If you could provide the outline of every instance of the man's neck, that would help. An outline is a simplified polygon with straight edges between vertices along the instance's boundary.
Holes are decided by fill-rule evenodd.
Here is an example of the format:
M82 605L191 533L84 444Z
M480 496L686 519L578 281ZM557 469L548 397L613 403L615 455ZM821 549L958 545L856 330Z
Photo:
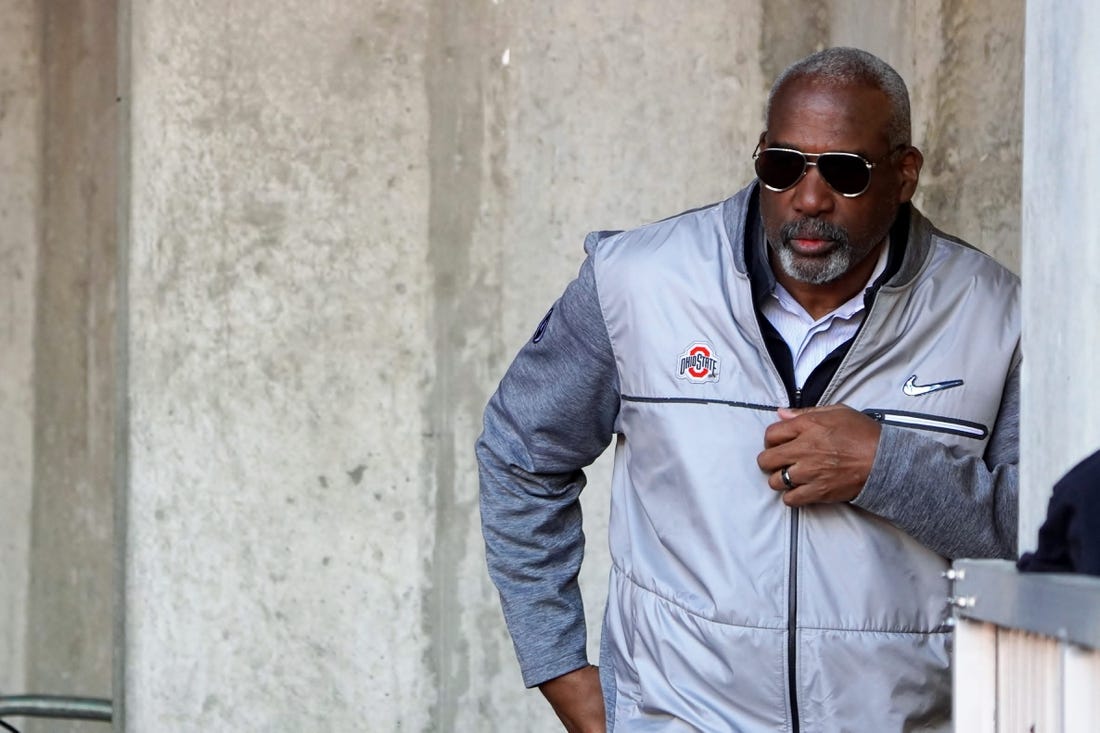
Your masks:
M807 312L813 319L817 320L837 309L857 294L864 290L878 262L888 237L870 251L864 259L838 279L824 284L812 284L797 280L786 273L778 262L772 247L768 247L769 260L776 279Z

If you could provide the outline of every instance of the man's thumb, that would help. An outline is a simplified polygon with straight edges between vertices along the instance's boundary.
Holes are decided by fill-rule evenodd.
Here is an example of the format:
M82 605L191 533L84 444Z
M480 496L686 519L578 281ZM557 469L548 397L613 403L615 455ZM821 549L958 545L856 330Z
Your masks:
M806 410L786 407L780 407L777 411L778 417L782 420L788 420L800 415Z

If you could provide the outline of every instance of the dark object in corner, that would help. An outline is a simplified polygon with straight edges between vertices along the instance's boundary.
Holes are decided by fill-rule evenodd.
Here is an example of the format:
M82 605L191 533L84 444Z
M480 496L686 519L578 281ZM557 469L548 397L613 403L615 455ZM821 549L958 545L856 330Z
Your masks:
M1039 530L1037 551L1023 555L1017 563L1019 570L1027 572L1070 572L1100 575L1100 450L1077 465L1056 483L1048 507L1047 518Z

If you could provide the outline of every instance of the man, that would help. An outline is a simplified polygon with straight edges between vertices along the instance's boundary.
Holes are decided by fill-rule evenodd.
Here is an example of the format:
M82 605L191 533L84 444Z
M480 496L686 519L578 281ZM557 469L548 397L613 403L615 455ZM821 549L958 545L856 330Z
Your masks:
M773 85L755 157L757 181L722 203L630 231L589 235L586 263L513 363L489 404L477 448L482 476L481 504L487 555L527 685L540 687L569 731L943 731L950 727L949 587L941 574L955 557L1015 556L1019 347L1018 279L985 255L939 232L911 206L923 159L911 143L908 92L890 66L864 51L839 48L816 53L787 69ZM585 657L586 634L576 576L584 549L578 495L585 482L582 469L599 455L617 434L609 534L613 562L598 672Z

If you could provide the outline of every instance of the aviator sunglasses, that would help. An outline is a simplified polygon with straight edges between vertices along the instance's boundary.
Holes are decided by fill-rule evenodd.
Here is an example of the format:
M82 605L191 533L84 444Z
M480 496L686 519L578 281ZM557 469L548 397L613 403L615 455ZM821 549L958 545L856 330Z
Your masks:
M858 197L866 191L870 183L871 170L880 163L873 163L858 154L843 152L827 152L819 154L807 154L795 149L781 148L760 148L759 143L753 153L757 178L771 191L782 192L796 185L805 175L809 166L817 166L818 171L829 187L846 198Z

